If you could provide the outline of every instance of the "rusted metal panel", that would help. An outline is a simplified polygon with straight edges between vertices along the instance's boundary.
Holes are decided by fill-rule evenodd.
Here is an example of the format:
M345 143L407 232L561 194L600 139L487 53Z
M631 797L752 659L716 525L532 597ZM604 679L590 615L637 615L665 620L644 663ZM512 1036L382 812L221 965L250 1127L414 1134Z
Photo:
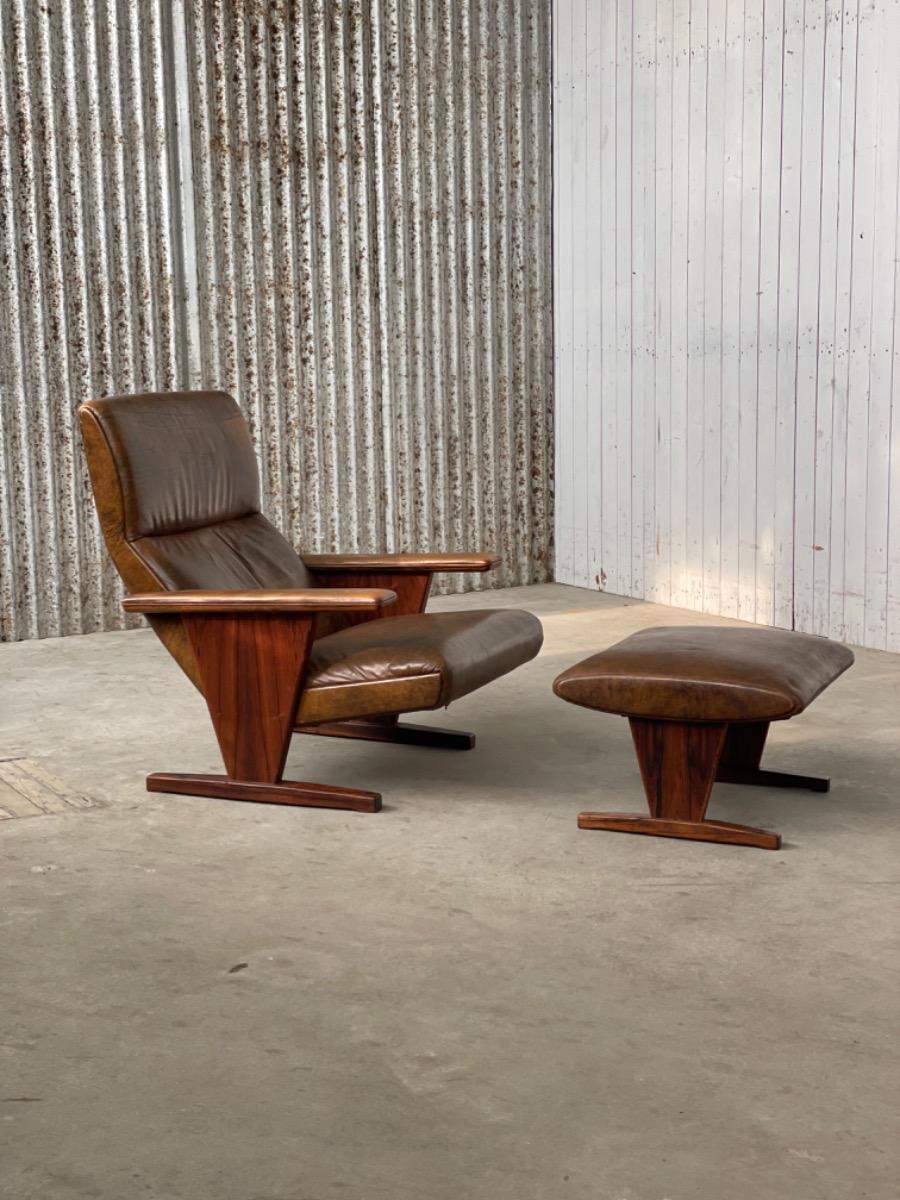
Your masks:
M449 577L445 587L526 583L549 578L551 488L550 7L541 0L74 0L48 7L12 0L0 6L0 454L0 591L4 640L121 627L117 584L101 549L74 425L74 408L89 396L147 388L221 386L236 394L250 421L260 458L267 510L297 545L324 550L498 547L506 564L495 579Z

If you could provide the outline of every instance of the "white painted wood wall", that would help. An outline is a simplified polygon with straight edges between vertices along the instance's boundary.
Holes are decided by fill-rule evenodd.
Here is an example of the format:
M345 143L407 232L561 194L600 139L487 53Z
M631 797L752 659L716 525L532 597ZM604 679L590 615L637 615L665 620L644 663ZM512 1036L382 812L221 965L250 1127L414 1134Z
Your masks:
M558 580L722 615L834 636L855 643L900 651L900 377L898 191L900 136L900 0L555 0L556 554Z

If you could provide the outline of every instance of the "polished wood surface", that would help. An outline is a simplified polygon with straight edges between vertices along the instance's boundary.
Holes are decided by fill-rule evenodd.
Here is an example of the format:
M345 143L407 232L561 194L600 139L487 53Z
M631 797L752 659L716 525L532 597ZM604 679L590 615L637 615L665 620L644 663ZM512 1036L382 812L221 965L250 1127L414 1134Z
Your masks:
M308 660L313 628L312 618L291 616L184 615L185 626L201 672L204 694L229 777L238 781L275 782L281 779L299 696L301 679Z
M204 693L227 772L226 776L156 773L147 778L147 790L254 802L375 812L381 809L380 793L282 779L302 682L308 663L315 617L276 613L189 613L183 614L185 628L198 663Z
M349 738L389 743L458 750L469 750L475 746L476 736L470 732L444 729L419 724L398 722L396 716L392 714L381 718L327 723L315 726L298 726L295 731L300 733Z
M759 768L770 726L768 720L758 722L745 722L732 724L728 727L719 765L719 770L726 769L751 771Z
M308 569L315 573L329 572L372 573L386 572L391 573L486 572L496 568L502 560L498 554L487 552L465 553L430 552L422 553L401 553L391 554L303 554L302 558Z
M579 815L578 828L660 836L772 849L780 848L781 840L778 834L734 823L705 819L713 784L720 775L720 762L727 749L735 770L764 774L749 764L759 763L768 725L749 729L745 738L724 723L699 723L631 718L630 725L650 815L613 813L585 812Z
M252 612L267 613L307 613L354 612L377 613L379 609L393 605L397 598L395 592L386 588L316 587L311 588L256 589L250 590L216 589L190 589L131 595L123 599L122 606L125 611L149 614L226 613Z
M381 571L338 572L314 571L313 576L318 586L325 588L367 590L386 589L396 595L393 603L377 612L353 612L347 611L324 613L317 618L316 637L322 637L353 625L377 618L410 615L424 612L430 590L432 573L393 573Z
M724 744L727 726L723 724L695 724L683 722L656 722L640 718L632 718L630 725L651 816L683 821L703 821L715 777L716 767Z
M271 801L373 807L377 794L313 785L288 783L281 778L293 726L360 720L379 713L389 713L373 724L327 731L334 736L365 736L407 743L472 746L471 735L397 726L397 714L433 709L497 678L534 657L542 641L540 623L531 614L514 610L422 617L434 571L488 571L500 562L494 552L381 553L310 555L308 564L261 510L258 466L250 431L235 399L220 391L168 392L105 397L79 407L89 470L104 539L128 593L125 611L142 612L182 669L206 699L227 770L225 778L153 775L150 787L242 798ZM398 616L398 622L350 629L344 641L317 648L314 669L310 647L317 637L367 620ZM357 671L361 653L367 669Z
M716 781L744 785L805 789L824 793L830 790L830 780L825 777L815 777L761 769L760 764L770 726L768 722L734 724L729 727L716 775Z
M671 820L633 814L583 812L578 816L578 828L585 829L640 834L737 845L776 850L780 848L782 838L776 833L738 824L714 820L692 821Z
M288 781L273 783L261 783L233 780L225 776L194 774L155 773L147 777L147 791L169 793L251 802L347 810L368 813L379 812L383 803L380 793L313 783Z

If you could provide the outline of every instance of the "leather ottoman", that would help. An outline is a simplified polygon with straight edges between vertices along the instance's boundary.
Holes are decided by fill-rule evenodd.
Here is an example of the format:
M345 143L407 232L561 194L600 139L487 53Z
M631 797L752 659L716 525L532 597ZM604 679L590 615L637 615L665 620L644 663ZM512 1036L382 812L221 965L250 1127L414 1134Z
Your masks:
M850 649L824 638L780 630L683 626L650 628L637 633L559 674L553 684L555 695L574 704L628 717L649 807L649 814L581 813L579 827L779 849L780 834L705 817L712 786L716 781L828 791L829 780L759 769L770 722L796 716L855 661Z

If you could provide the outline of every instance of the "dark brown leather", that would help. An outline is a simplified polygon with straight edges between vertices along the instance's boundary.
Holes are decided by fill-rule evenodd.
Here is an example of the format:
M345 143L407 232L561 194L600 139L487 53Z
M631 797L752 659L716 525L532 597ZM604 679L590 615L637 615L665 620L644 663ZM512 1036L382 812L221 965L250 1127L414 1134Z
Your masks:
M193 393L186 404L186 394L176 392L113 397L88 402L84 407L101 425L118 470L125 537L131 542L143 537L183 532L259 512L260 504L257 464L247 425L236 402L224 392Z
M388 702L387 707L370 711L407 711L444 706L532 659L541 647L544 632L538 619L526 611L497 609L387 617L336 632L313 643L306 690L336 689L344 692L349 703L352 691L381 684L381 704L390 693L386 685L394 682L402 708ZM399 697L409 697L414 683L415 703ZM301 703L300 719L308 717Z
M112 397L89 401L78 410L95 500L106 545L128 593L193 589L310 588L315 583L291 545L259 511L258 468L242 413L234 399L221 392L177 392ZM151 626L196 686L203 690L192 647L177 615L148 615ZM216 456L222 452L225 468ZM236 480L226 477L233 470Z
M314 573L363 572L413 573L434 572L485 572L495 568L502 561L499 556L489 553L401 553L397 554L365 554L343 555L333 554L303 555L303 560L308 569Z
M316 614L320 612L367 611L373 612L394 602L397 594L387 589L313 589L274 590L256 589L250 591L208 590L188 590L131 596L123 599L123 608L129 612L150 613L231 612Z
M129 593L133 593L158 635L198 688L202 688L195 657L178 612L151 611L148 596L178 591L253 592L315 589L315 579L291 545L260 512L256 461L242 415L235 401L221 392L181 392L105 398L82 405L79 413L98 514L109 551ZM298 723L437 707L507 672L536 654L542 639L540 624L530 613L493 610L480 613L432 614L403 618L376 618L319 639L313 646L309 681L299 704ZM335 583L339 572L406 575L441 569L487 570L498 561L491 555L414 555L310 556L334 564ZM321 588L322 606L334 609L335 588ZM372 595L372 588L353 579L353 595Z
M184 532L138 539L130 544L166 589L212 588L223 589L282 588L308 588L317 586L292 547L277 529L260 512Z
M554 692L563 699L582 706L635 717L702 722L770 721L788 718L802 711L817 695L854 662L853 654L847 647L824 638L781 630L678 626L650 628L637 633L561 673L554 682Z

